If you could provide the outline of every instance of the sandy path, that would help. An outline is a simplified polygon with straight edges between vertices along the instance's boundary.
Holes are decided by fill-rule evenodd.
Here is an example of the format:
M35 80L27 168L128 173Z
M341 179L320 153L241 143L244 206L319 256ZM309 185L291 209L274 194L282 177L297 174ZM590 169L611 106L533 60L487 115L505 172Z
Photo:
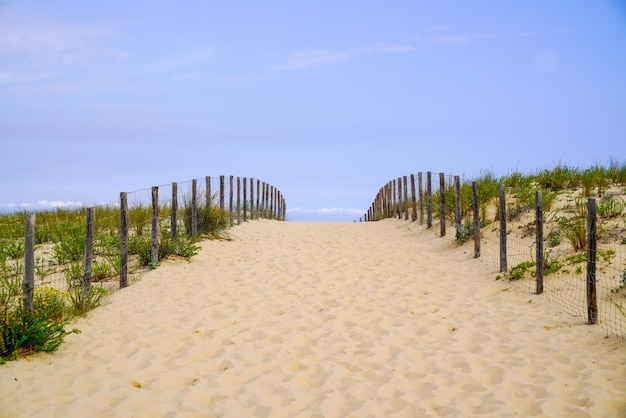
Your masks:
M41 354L0 366L0 417L134 416L143 417L179 416L372 417L390 416L409 417L531 416L566 417L626 416L626 343L605 337L602 331L564 313L541 297L517 291L494 279L492 268L470 258L470 246L458 248L429 231L417 233L414 225L396 220L365 224L251 222L231 230L233 241L205 242L201 253L190 262L167 262L130 287L113 295L111 303L68 327L80 327L82 334L70 335L57 353Z

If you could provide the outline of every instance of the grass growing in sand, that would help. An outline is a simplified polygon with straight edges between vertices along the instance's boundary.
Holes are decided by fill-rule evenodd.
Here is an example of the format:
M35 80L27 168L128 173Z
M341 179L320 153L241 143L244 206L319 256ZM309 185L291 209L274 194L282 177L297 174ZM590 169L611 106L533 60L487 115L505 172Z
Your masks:
M65 328L73 318L84 314L103 303L119 276L120 268L119 250L120 246L119 228L120 210L116 207L96 207L93 269L91 291L86 301L80 297L85 245L85 214L83 209L65 209L37 212L34 241L36 245L35 258L36 286L34 296L34 308L31 312L22 307L22 286L24 247L24 227L27 214L23 212L0 215L0 362L15 358L20 354L36 351L54 351L61 345L67 333ZM223 234L227 226L228 214L215 206L199 204L197 211L197 235L191 236L191 208L186 205L182 208L181 230L172 237L170 221L170 208L164 205L160 209L159 225L160 229L159 259L172 255L190 258L199 252L198 240L205 237L216 238ZM139 205L129 210L130 235L129 242L131 270L149 266L151 259L151 241L150 237L151 207Z

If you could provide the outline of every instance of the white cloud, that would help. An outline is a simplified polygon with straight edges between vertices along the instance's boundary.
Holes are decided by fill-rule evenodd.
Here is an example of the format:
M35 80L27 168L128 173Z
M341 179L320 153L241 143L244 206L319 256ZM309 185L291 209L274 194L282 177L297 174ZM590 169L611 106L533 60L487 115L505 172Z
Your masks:
M335 62L344 61L359 55L367 54L408 52L413 49L410 45L404 44L371 43L357 48L337 51L327 50L314 50L297 52L288 57L285 63L272 67L277 70L297 70L317 67Z

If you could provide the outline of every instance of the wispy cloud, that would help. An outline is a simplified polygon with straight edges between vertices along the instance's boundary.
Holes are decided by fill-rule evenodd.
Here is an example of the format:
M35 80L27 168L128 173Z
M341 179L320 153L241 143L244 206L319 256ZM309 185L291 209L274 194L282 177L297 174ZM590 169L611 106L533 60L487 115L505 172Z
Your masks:
M297 52L290 55L284 63L274 66L273 69L280 70L296 70L312 68L347 60L359 55L369 54L390 53L397 53L406 52L412 50L412 46L405 44L371 43L356 48L343 50L314 50Z
M493 36L491 34L485 33L467 34L449 33L450 34L433 35L428 38L428 40L435 43L446 44L458 45L467 44L477 40L482 39L490 38Z
M33 203L25 203L17 204L11 203L1 206L0 207L0 211L5 212L28 211L38 211L55 209L72 208L79 208L85 205L81 202L69 201L58 201L40 200Z

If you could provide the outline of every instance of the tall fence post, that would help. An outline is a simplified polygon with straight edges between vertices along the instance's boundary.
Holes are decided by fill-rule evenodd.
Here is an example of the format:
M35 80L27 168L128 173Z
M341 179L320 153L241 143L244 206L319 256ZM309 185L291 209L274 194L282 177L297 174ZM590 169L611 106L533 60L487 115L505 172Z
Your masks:
M158 186L153 186L151 190L152 198L152 215L151 246L151 262L152 266L157 266L159 259L158 249L159 251L159 222L158 215L159 211L158 202Z
M211 177L206 175L205 180L205 203L207 208L211 207L212 205L212 198L211 181Z
M507 269L507 236L506 201L506 192L504 184L501 184L499 190L499 207L500 229L500 272L505 272Z
M404 198L403 202L404 220L408 220L409 216L408 205L408 178L407 176L403 176L403 194Z
M250 217L251 219L255 219L254 200L254 179L251 178L250 181Z
M423 176L422 172L418 172L418 183L419 203L420 225L422 225L424 221L424 212L423 191Z
M120 196L120 289L128 286L128 261L129 257L128 240L128 215L127 194L121 191Z
M597 297L596 288L596 268L597 234L596 200L591 198L588 201L588 213L587 226L588 230L587 249L587 261L586 290L587 302L588 324L596 324L598 319Z
M262 215L260 211L260 198L262 193L261 188L261 183L260 179L257 179L257 183L256 192L257 190L256 197L256 217L258 218L262 218Z
M237 216L237 225L240 225L242 220L241 219L241 179L238 175L237 178L237 196L236 200L237 206L236 204Z
M440 205L440 237L446 236L446 201L445 178L445 173L439 173Z
M80 304L84 307L88 307L91 291L92 272L93 264L93 244L95 228L95 207L88 207L86 210L86 227L85 246L83 272L81 282Z
M416 196L415 179L415 175L411 173L410 177L411 181L411 193L412 213L411 218L413 222L417 220L417 215Z
M221 211L224 211L225 205L225 179L223 175L221 175L220 178L220 198L219 202Z
M23 305L26 310L34 310L34 288L35 266L35 236L35 214L28 214L26 218L25 229L25 245L24 258L23 291Z
M191 209L191 228L190 235L193 236L197 235L197 224L198 226L197 217L197 180L193 178L192 183Z
M461 203L460 181L460 177L458 175L454 177L455 202L455 225L461 226L462 222Z
M243 179L243 221L246 222L247 220L247 179L245 176Z
M536 293L539 294L543 293L544 263L543 231L543 214L542 191L537 189L536 194Z
M229 223L230 227L233 227L234 222L233 215L233 194L234 192L233 187L234 181L234 177L231 175L229 179L230 190L229 191L229 215L230 213L229 219Z
M474 258L479 258L481 253L480 236L480 224L479 201L478 184L475 180L472 184L472 206L473 210L474 248Z
M177 236L177 225L178 221L177 217L178 205L178 192L177 183L173 181L172 185L171 210L170 216L171 226L171 237L174 238Z
M432 226L432 174L429 170L427 173L427 186L426 184L427 190L427 229L431 228Z

